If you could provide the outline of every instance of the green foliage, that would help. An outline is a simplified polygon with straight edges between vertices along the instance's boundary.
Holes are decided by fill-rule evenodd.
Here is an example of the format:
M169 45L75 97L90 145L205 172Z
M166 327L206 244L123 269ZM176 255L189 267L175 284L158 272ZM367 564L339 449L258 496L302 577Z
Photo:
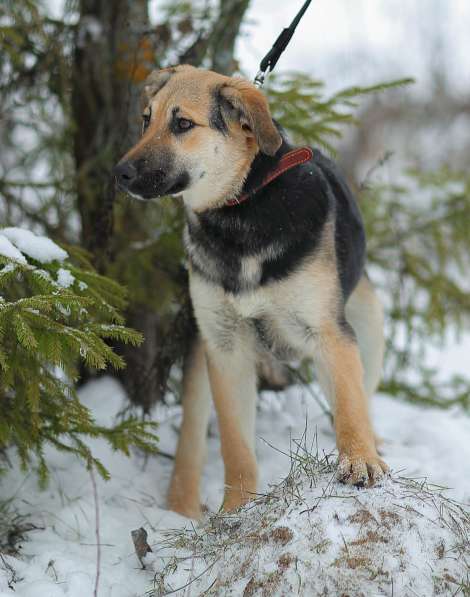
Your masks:
M111 279L98 275L91 267L82 251L67 248L71 259L42 263L24 254L25 260L16 260L0 255L0 401L2 405L0 417L0 449L13 444L17 449L22 465L26 469L36 462L40 481L45 483L48 473L44 450L46 442L61 450L71 452L84 459L88 466L95 466L104 477L108 476L106 469L92 454L85 442L86 437L101 437L107 440L114 449L128 454L132 445L151 452L156 450L155 424L128 417L110 429L96 424L90 412L79 400L74 386L80 362L93 369L122 368L124 363L121 357L113 352L106 340L118 340L123 343L139 344L142 340L140 334L124 326L120 311L127 305L124 289Z
M341 138L343 125L358 124L358 120L355 114L359 104L359 100L366 96L412 83L413 79L407 78L366 87L355 86L341 90L328 97L324 96L324 83L314 79L303 73L292 72L279 75L274 74L269 77L266 91L269 97L272 114L289 132L296 143L306 143L322 147L334 155L335 151L332 141Z
M4 225L34 225L51 237L76 242L76 227L70 216L75 212L72 133L73 124L70 118L71 57L73 52L74 30L69 24L47 17L45 2L35 0L5 0L0 3L0 142L3 151L0 160L0 222ZM32 173L38 171L38 166L44 174L39 180ZM18 144L18 139L28 140Z
M470 250L470 242L467 223L470 219L470 181L467 174L450 171L445 167L437 172L427 173L412 171L396 184L365 184L359 196L368 232L368 259L374 279L382 288L387 307L388 323L388 346L385 376L382 387L388 393L422 403L448 407L458 403L470 410L470 379L455 375L443 380L437 370L428 366L428 354L431 347L442 349L453 330L456 339L470 322L470 296L466 272Z
M124 231L117 225L115 235L115 256L107 271L108 275L124 284L129 290L129 301L135 305L143 305L158 312L162 319L172 312L178 302L178 296L181 292L182 266L184 254L181 240L184 216L180 207L173 199L168 198L152 204L139 204L140 210L138 217L148 225L149 234L144 240L141 229L137 223L134 230L135 238L127 239L126 232L129 227L127 222ZM126 214L125 199L115 207L116 220L119 224Z

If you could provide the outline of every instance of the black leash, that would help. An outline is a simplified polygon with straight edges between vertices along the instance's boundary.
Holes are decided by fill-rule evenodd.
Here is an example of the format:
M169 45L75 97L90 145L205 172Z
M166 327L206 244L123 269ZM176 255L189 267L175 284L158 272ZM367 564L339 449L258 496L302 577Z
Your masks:
M265 77L271 72L272 72L282 54L285 50L293 35L298 24L305 13L311 2L311 0L306 0L302 7L288 28L284 28L276 40L271 49L262 60L260 64L259 70L254 80L254 84L260 88L264 83Z

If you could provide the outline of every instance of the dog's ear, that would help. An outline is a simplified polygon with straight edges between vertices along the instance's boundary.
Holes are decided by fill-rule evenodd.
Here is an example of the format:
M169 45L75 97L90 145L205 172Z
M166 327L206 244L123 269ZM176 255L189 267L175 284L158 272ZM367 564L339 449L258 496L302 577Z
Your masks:
M238 117L241 128L248 137L254 137L261 151L266 154L272 156L276 153L282 143L281 135L273 123L266 97L254 85L243 79L231 78L220 87L220 95L223 101L222 107L229 117Z
M155 70L150 73L144 83L144 84L141 96L141 108L144 109L152 98L162 89L173 75L183 70L194 69L194 67L187 65L179 65L174 67L169 67L159 70Z
M146 107L151 99L161 90L176 71L173 67L152 71L145 81L142 91L141 98L141 107L142 109Z

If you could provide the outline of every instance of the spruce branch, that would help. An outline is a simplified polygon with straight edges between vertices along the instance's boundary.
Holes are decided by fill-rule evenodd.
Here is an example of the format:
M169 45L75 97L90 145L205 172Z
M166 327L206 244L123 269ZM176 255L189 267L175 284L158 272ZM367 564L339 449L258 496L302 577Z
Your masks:
M110 339L134 345L142 343L141 334L124 326L120 311L126 303L126 292L115 282L95 273L83 252L71 250L72 257L61 262L40 263L23 252L23 261L0 255L0 397L2 404L0 419L0 448L15 445L24 471L35 467L40 484L45 485L48 477L48 468L44 450L47 443L60 450L75 454L104 478L108 478L109 474L102 462L93 455L86 443L86 438L103 438L116 450L129 455L132 448L154 453L158 452L158 439L155 434L156 424L127 416L109 428L99 425L94 421L90 411L81 403L75 389L80 360L93 369L121 368L125 365L121 356L115 353L106 341Z

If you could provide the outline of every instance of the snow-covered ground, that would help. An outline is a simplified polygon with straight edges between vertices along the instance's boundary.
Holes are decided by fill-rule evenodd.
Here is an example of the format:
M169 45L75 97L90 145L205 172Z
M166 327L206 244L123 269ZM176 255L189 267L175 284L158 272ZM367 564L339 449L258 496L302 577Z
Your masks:
M113 475L109 483L97 478L98 511L96 507L93 480L81 463L67 455L50 452L52 475L48 489L40 492L34 475L23 476L17 471L8 473L0 486L0 500L15 497L15 503L41 530L31 531L19 557L6 556L0 563L0 597L86 597L94 595L97 571L97 543L99 543L99 571L97 595L101 597L124 597L143 596L154 587L154 574L163 567L159 551L167 529L193 528L192 523L165 509L165 495L171 470L171 461L163 457L144 458L135 454L130 460L111 452L104 442L94 441L92 447ZM429 410L398 402L385 396L377 396L372 405L377 433L383 438L383 455L396 475L425 478L430 482L451 488L446 495L469 505L470 499L470 418L458 409L447 411ZM260 492L264 492L287 476L291 463L289 453L293 439L305 436L304 444L320 454L332 451L334 439L328 420L305 388L293 388L280 395L266 393L261 397L257 431L258 439L257 447L261 476ZM110 424L127 399L116 381L104 378L88 384L81 392L81 399L92 408L99 423ZM203 480L203 498L211 512L217 511L221 501L223 472L215 423L211 427L208 460ZM161 450L174 454L180 415L179 407L161 407L153 415L160 420ZM135 555L130 532L140 527L147 529L149 543L154 549L146 569L142 569ZM365 500L380 511L385 490L354 490L361 502ZM420 564L426 559L427 525L422 524L419 531L423 540L418 551ZM177 589L185 584L188 574L180 564L171 584ZM406 571L397 570L396 587L413 573L413 560ZM203 592L191 585L176 591L176 595L199 595ZM434 557L435 542L429 529L429 558ZM13 572L7 569L7 564L16 572L16 583L11 583ZM230 594L243 595L242 588ZM306 588L302 595L312 594ZM9 581L14 591L8 588Z

